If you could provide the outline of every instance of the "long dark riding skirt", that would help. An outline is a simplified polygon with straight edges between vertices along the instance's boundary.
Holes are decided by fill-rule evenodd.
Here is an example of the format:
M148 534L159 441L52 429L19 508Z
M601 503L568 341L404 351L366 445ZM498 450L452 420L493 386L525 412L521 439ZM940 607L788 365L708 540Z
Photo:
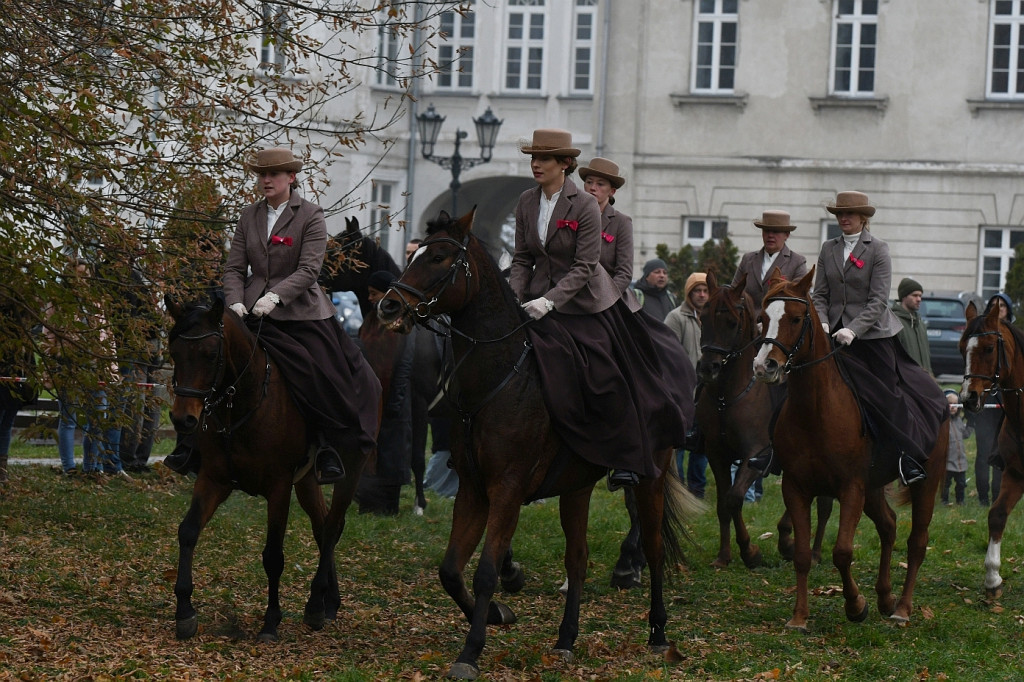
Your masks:
M322 320L278 321L265 317L260 320L249 319L250 330L257 333L287 381L291 395L314 430L325 432L334 445L344 448L357 447L367 452L375 447L381 391L380 383L355 343L333 317Z
M621 300L607 310L593 315L568 315L552 312L528 328L540 369L545 401L556 429L568 447L585 460L610 469L628 469L648 478L660 474L651 457L656 449L681 447L694 417L693 395L697 376L672 330L643 312L633 314Z
M895 445L921 462L925 461L935 444L940 426L949 413L948 403L939 384L910 357L894 337L879 339L857 340L837 354L878 433L879 444L894 454Z

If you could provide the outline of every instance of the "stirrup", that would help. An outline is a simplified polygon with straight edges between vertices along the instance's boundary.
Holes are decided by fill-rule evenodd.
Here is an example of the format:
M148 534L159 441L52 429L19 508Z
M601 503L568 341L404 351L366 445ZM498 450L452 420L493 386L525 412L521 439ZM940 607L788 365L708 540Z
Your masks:
M314 471L317 481L320 485L331 484L339 482L345 478L346 474L340 454L328 443L323 441L314 456Z
M775 462L773 445L770 444L747 460L747 467L758 473L763 477L771 473L778 473L773 470Z
M607 487L609 491L614 492L625 487L633 487L639 484L639 476L634 472L622 469L615 469L608 474Z
M922 480L926 479L926 473L921 464L905 453L900 455L898 462L898 469L899 477L902 483L907 486Z

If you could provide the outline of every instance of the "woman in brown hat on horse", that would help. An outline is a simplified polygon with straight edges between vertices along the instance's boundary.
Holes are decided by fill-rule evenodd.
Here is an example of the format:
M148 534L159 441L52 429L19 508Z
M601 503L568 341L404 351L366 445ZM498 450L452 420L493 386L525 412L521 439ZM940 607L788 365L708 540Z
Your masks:
M625 184L624 178L619 175L619 167L611 160L595 156L588 166L579 167L579 176L584 182L584 190L596 198L601 215L601 253L599 262L612 277L615 284L621 292L627 291L632 280L633 262L633 229L631 217L614 208L616 191Z
M652 455L655 450L682 445L688 424L692 423L695 374L668 328L644 315L633 314L640 308L634 299L631 307L608 271L601 267L602 217L596 198L579 190L569 176L575 171L580 150L573 147L569 131L540 128L520 151L531 156L530 170L538 186L523 193L515 209L516 231L509 283L528 315L536 321L529 329L552 415L566 444L585 460L612 470L608 480L612 488L637 484L640 477L657 477Z
M319 442L314 469L320 483L334 483L346 477L338 449L360 449L367 452L375 448L381 385L356 346L335 318L335 308L317 281L325 255L327 234L323 208L299 196L296 175L304 163L285 147L261 150L247 168L256 175L263 199L243 209L234 234L223 277L225 304L249 323L283 371L299 409L312 425ZM189 445L181 443L164 463L182 474L197 467Z

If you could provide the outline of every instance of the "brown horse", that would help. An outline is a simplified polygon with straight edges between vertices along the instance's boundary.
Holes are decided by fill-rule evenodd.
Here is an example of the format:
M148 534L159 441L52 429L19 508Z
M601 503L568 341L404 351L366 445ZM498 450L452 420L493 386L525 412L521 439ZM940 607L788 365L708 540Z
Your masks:
M334 488L330 510L312 471L306 422L289 393L280 371L263 347L235 313L225 310L222 298L215 298L210 306L184 306L167 297L166 305L175 323L169 335L169 351L174 364L173 387L175 397L169 415L179 434L194 434L203 458L194 485L190 507L178 530L179 552L178 571L174 589L176 597L176 635L179 640L192 637L198 629L198 615L190 599L193 592L192 566L198 537L220 504L236 489L266 498L268 510L267 535L262 557L268 580L268 604L259 640L275 642L280 621L279 586L284 565L283 540L287 525L293 481L299 503L309 517L321 555L304 613L304 622L315 630L323 627L325 620L335 618L340 602L333 552L344 528L345 516L366 458L360 451L342 453L347 477Z
M525 328L529 323L495 262L471 232L473 212L454 222L444 215L432 225L414 260L379 305L382 320L406 331L415 320L450 313L455 367L446 393L463 418L453 429L452 457L460 479L448 545L439 571L442 584L471 624L464 647L447 675L472 680L480 674L477 662L485 643L487 624L512 624L516 617L508 607L492 599L498 582L498 570L509 547L525 501L559 496L561 523L566 539L565 567L569 583L555 653L569 659L578 634L580 601L589 556L586 536L590 498L595 484L607 471L582 459L567 448L553 427L540 386L540 377ZM666 552L674 560L681 559L676 533L681 531L681 503L693 500L674 476L667 475L673 450L664 448L653 455L662 474L656 479L642 479L637 489L644 547L650 569L649 647L665 650L667 613L662 595ZM470 594L462 572L486 531Z
M792 515L795 540L794 567L797 575L796 606L787 627L806 631L809 612L807 582L811 561L809 537L811 498L830 494L840 502L840 521L832 559L842 578L846 617L852 621L863 621L869 608L851 573L854 537L862 512L874 522L882 548L875 587L879 612L896 620L908 621L912 611L912 597L919 569L924 559L937 489L944 475L949 423L946 418L926 463L927 477L903 489L902 501L909 497L912 504L912 523L908 542L907 574L898 603L892 592L890 569L896 534L896 515L886 499L886 485L897 476L896 461L872 460L873 443L862 419L857 397L845 380L809 295L814 273L814 268L798 282L774 281L765 298L761 319L764 344L754 360L754 372L761 381L776 382L788 374L788 391L773 432L774 449L783 469L782 491L787 509Z
M1005 417L998 439L997 450L1005 465L998 496L993 502L988 515L989 542L985 560L985 590L990 597L1001 597L1003 580L1000 574L1002 538L1008 516L1024 494L1024 416L1024 332L1000 319L997 305L986 316L979 315L973 301L966 309L967 325L960 340L960 349L965 358L966 365L961 400L967 410L976 413L984 407L987 394L999 392ZM978 456L987 456L979 451Z
M701 314L701 358L697 365L697 373L702 385L696 404L697 421L705 436L705 450L716 484L716 506L720 535L719 552L711 565L724 569L731 562L730 521L734 527L742 561L749 569L762 565L761 550L751 540L743 518L743 496L758 474L746 464L750 457L770 446L770 426L773 408L769 385L755 380L752 365L759 338L752 299L744 291L744 284L719 286L714 272L709 272L707 278L709 298ZM820 561L822 543L832 509L832 497L818 497L817 528L812 552L815 563ZM778 522L778 549L784 559L793 559L792 524L788 510ZM740 465L733 482L731 468L734 463Z

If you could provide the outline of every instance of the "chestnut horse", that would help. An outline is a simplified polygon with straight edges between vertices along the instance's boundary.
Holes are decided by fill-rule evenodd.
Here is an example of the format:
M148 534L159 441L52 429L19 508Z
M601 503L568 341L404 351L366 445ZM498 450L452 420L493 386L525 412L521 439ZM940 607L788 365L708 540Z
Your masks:
M907 573L899 601L893 596L890 572L897 525L895 513L886 499L886 485L897 477L897 461L882 458L872 461L873 442L863 422L857 398L843 376L809 294L814 277L814 268L798 282L772 280L761 317L763 342L753 364L758 379L771 383L788 376L788 391L773 431L774 448L783 470L782 490L786 507L792 516L795 543L794 564L797 579L796 606L787 627L806 632L808 616L808 573L811 566L810 535L810 504L813 497L826 494L840 501L840 521L832 561L841 574L847 619L860 622L867 617L868 606L851 573L854 537L862 512L873 521L882 546L875 588L879 612L903 623L910 619L914 586L927 549L928 528L945 468L949 422L944 420L926 464L926 478L902 489L901 502L912 502L911 530L907 542Z
M169 416L179 434L194 434L202 456L188 512L178 528L179 554L176 584L176 638L187 639L197 633L198 615L191 601L193 590L192 564L199 535L221 503L236 489L267 499L267 535L262 557L268 581L268 603L259 640L276 641L281 615L279 585L284 566L283 541L287 526L293 483L299 503L310 518L320 557L302 620L313 629L321 629L326 619L334 619L341 604L333 551L344 529L345 513L351 501L366 458L362 451L341 452L347 477L335 486L329 510L311 467L305 420L289 393L279 369L254 335L234 312L224 310L223 298L216 297L210 305L185 307L168 297L165 303L175 323L169 334L169 352L174 365L173 383L174 399Z
M724 569L731 562L730 521L734 527L741 558L748 569L762 565L761 550L751 540L743 518L743 500L745 492L756 478L757 472L746 466L749 458L770 446L770 430L773 408L769 385L755 380L752 365L759 339L752 300L745 292L742 280L737 286L719 286L714 272L708 272L707 279L709 298L701 313L701 358L697 365L697 373L702 385L696 404L697 422L704 434L705 450L716 484L716 506L720 536L719 551L711 565ZM833 498L820 496L817 505L817 525L812 552L815 563L820 561L822 543L832 509ZM793 560L792 524L788 510L778 522L778 550L784 559ZM740 465L733 482L731 467L735 462Z
M492 600L498 581L498 570L511 543L523 503L546 497L560 497L561 525L566 539L565 568L569 579L563 615L553 653L570 659L579 629L579 609L588 560L587 530L590 499L595 483L603 479L607 471L578 457L564 444L554 428L541 389L539 372L525 328L529 323L494 260L471 232L473 212L454 222L445 214L430 226L428 236L400 279L378 304L382 320L407 332L415 321L446 313L450 315L455 366L446 393L463 418L452 430L452 457L460 479L448 545L439 572L442 584L471 624L463 649L447 675L469 680L479 676L478 659L485 644L487 624L513 624L516 615L505 605ZM676 534L682 531L682 503L694 501L671 471L671 448L654 452L654 461L662 473L657 479L642 479L636 488L644 547L650 571L649 647L662 651L669 645L665 635L667 614L662 593L667 553L670 567L682 558ZM486 532L470 594L462 572Z
M1008 516L1024 494L1024 416L1024 332L999 318L999 307L994 305L987 315L979 315L973 301L966 309L967 324L960 341L960 349L965 358L965 372L961 394L961 400L967 410L976 413L984 407L987 394L1000 393L1005 418L998 437L997 450L1006 466L998 496L993 502L988 515L989 542L985 560L985 588L989 597L1001 597L1003 580L1000 574L1002 538ZM978 457L988 456L979 452Z

